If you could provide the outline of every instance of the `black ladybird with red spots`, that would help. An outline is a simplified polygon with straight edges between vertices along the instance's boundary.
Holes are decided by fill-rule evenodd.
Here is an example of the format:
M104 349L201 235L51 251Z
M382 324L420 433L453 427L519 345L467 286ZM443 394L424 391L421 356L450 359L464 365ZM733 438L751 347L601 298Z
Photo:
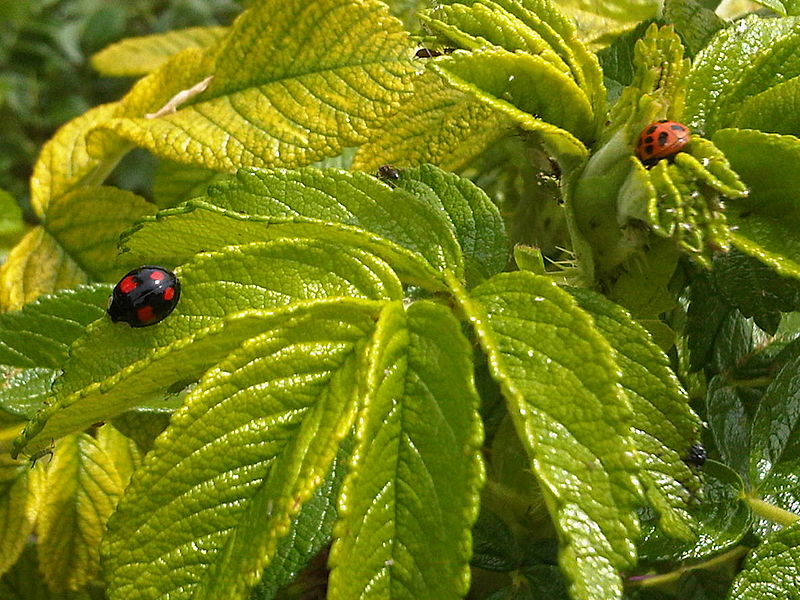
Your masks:
M113 322L127 322L132 327L142 327L156 324L168 316L174 309L180 297L180 282L172 272L157 266L143 266L129 272L117 283L109 300L108 313Z
M675 121L663 120L648 125L639 136L636 151L637 156L646 166L651 166L663 159L671 159L689 143L691 135L687 127Z

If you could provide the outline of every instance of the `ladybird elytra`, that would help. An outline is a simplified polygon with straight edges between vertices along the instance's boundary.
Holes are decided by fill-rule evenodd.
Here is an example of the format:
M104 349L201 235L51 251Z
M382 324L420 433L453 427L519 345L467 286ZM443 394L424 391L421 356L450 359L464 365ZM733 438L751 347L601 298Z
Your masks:
M676 121L662 120L650 124L640 133L636 148L636 156L647 166L651 166L663 159L671 159L685 147L691 139L691 135L687 127Z
M107 312L113 322L126 322L132 327L143 327L153 325L163 320L173 311L180 297L180 283L175 274L159 266L143 266L129 272L122 277L115 287L109 300Z

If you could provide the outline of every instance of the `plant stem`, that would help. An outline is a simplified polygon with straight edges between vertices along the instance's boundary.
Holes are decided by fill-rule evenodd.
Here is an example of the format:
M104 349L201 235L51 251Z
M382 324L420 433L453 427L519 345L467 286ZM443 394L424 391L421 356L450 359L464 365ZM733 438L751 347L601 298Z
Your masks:
M747 503L755 514L761 517L776 523L784 527L790 525L800 519L799 515L785 510L755 497L749 496L742 497Z
M631 577L626 581L628 585L643 587L657 586L677 582L684 574L693 570L707 569L711 569L725 563L734 561L739 559L749 552L750 548L743 546L738 546L730 550L706 561L697 564L684 566L668 573L650 576L646 575Z

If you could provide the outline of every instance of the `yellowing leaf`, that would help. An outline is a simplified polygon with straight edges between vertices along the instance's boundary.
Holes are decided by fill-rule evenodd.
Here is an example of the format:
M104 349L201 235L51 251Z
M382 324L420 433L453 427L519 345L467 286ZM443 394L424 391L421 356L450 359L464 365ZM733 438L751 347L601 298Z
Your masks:
M513 131L513 121L500 111L480 101L469 94L450 86L442 76L432 71L428 71L414 80L414 93L404 98L397 113L386 119L368 142L359 148L353 161L353 170L375 171L380 165L413 166L429 162L447 170L458 170L492 144Z
M95 439L85 434L69 436L59 441L47 477L48 494L44 495L38 523L40 567L47 582L52 590L77 590L99 575L99 548L107 519L113 511L124 487L124 483L113 463Z
M41 227L37 227L26 235L11 251L6 262L0 269L0 308L7 310L18 309L24 304L35 299L42 294L88 282L88 276L58 243L56 239Z
M43 477L44 468L31 469L23 462L13 461L6 452L0 455L0 574L4 573L14 565L24 548L28 537L33 530L37 509L37 499Z
M365 143L369 130L394 110L401 97L410 90L410 76L413 71L409 43L399 21L390 16L385 5L373 0L322 0L313 3L297 0L289 2L256 4L233 24L229 36L206 50L189 49L174 57L136 87L123 102L125 117L109 123L109 129L164 158L229 172L245 166L297 166L339 154L344 147ZM173 113L150 119L140 117L162 107L174 94L191 88L212 74L214 78L207 89Z
M114 279L121 268L116 261L116 246L119 235L137 220L154 212L153 206L134 194L111 187L82 187L59 198L51 205L44 223L30 232L10 253L7 261L0 270L0 305L8 310L17 308L43 294L85 283L92 279Z
M180 51L192 47L202 48L210 45L224 36L229 29L222 27L193 27L164 33L125 39L109 46L91 57L91 64L101 75L123 77L144 75L154 70L170 57Z
M51 139L44 145L34 168L31 180L31 206L40 217L46 213L50 201L81 185L95 185L101 183L119 159L129 148L129 144L108 139L109 145L96 145L90 154L86 138L87 132L111 118L120 107L116 104L105 104L92 109L61 127Z

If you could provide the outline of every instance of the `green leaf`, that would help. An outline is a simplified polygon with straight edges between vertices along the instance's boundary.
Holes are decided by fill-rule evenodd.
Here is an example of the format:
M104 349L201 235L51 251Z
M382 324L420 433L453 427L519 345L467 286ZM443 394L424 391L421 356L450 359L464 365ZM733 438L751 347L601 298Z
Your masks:
M645 487L645 494L652 507L660 514L660 527L673 536L690 540L694 538L692 518L687 511L689 503L699 492L701 481L698 471L691 469L683 460L691 446L699 441L701 426L700 418L690 408L688 398L670 367L668 358L651 340L646 331L631 319L628 313L599 294L583 289L573 289L572 293L582 308L591 314L597 327L615 351L616 361L622 373L622 383L634 414L633 432L634 440L643 462L639 477Z
M740 106L736 103L730 104L730 97L738 87L738 81L744 72L752 69L755 62L770 53L777 40L792 32L798 20L794 18L764 19L754 16L749 16L718 32L706 47L698 53L688 76L685 112L687 125L710 136L725 119L731 119ZM761 92L764 88L753 93Z
M193 27L168 32L125 39L105 48L91 57L91 66L102 75L123 77L144 75L156 69L167 59L178 52L188 47L204 48L221 39L229 30L224 27Z
M500 517L482 506L481 510L472 530L473 546L473 553L470 563L473 567L496 572L511 572L519 567L519 557L520 551L516 539L510 529Z
M521 111L570 132L581 140L591 141L594 136L593 110L586 95L570 77L543 58L518 52L514 53L496 47L476 50L471 53L458 52L435 59L437 69L452 80L478 88L494 98L506 100Z
M766 263L781 275L800 278L800 243L794 233L800 225L800 211L793 200L800 191L800 174L795 166L800 158L800 141L793 136L784 136L749 130L726 129L716 132L713 142L724 152L732 167L741 177L750 190L748 197L728 201L728 218L732 231L732 241L741 251Z
M796 135L800 135L800 76L794 78L747 98L733 120L732 125L738 128L760 130L765 132Z
M795 495L800 494L796 480L796 475L800 461L800 381L797 377L797 371L800 364L800 356L795 356L777 374L764 393L753 421L750 436L752 449L749 455L749 472L752 486L762 494L775 494L791 492Z
M326 477L339 445L351 428L360 388L364 341L373 329L379 306L369 301L340 301L273 316L264 334L254 336L203 378L146 458L109 525L103 551L108 577L110 598L138 599L163 597L182 598L240 598L274 556L278 540L289 533L290 521ZM181 550L191 544L206 557L202 562Z
M685 328L687 348L689 352L689 367L691 373L699 370L711 362L715 341L723 324L734 308L722 301L718 292L714 289L711 277L705 272L701 272L692 279L689 298L690 302L687 311L687 320Z
M609 46L599 51L597 55L601 65L603 74L606 80L610 79L620 86L625 86L631 84L635 73L634 50L637 41L644 36L650 25L651 21L643 21L632 30L621 35Z
M473 367L469 345L449 309L424 301L412 304L407 311L399 303L387 308L378 326L370 353L370 370L366 375L367 395L356 432L357 443L340 504L341 519L333 532L336 539L331 552L330 598L461 598L468 592L470 531L478 511L478 493L484 476L480 454L482 429L477 410L479 402L472 378Z
M413 166L425 163L435 164L446 170L457 171L501 138L512 133L514 124L507 116L468 93L452 87L444 77L431 70L427 70L413 80L413 92L401 98L397 110L373 130L370 139L358 149L353 162L353 169L373 172L382 165Z
M153 186L153 199L158 208L166 208L174 206L191 199L205 195L209 185L228 178L229 175L195 166L183 165L169 161L160 161L156 170Z
M22 212L17 202L12 195L0 189L0 251L7 245L13 245L24 232L25 229L22 217ZM0 264L2 264L3 259L0 253Z
M725 129L717 132L714 137L714 143L724 152L734 169L746 183L750 190L749 197L729 202L739 212L753 212L766 215L774 219L796 219L800 214L800 209L794 199L800 188L800 172L792 168L800 158L800 140L793 136L785 136L750 130Z
M153 222L146 222L122 242L129 252L142 257L157 257L168 264L184 262L196 253L236 244L279 237L309 237L340 242L367 249L383 258L417 283L432 287L443 287L441 271L448 269L462 275L464 259L449 218L442 214L440 202L431 203L427 197L418 198L366 174L327 169L304 168L297 170L241 171L235 180L215 186L209 197L201 201L193 201L172 211L163 211Z
M309 501L304 504L300 512L292 521L289 532L280 540L274 557L263 574L261 580L251 593L250 600L272 600L281 589L295 579L308 562L318 555L331 538L334 523L337 517L336 500L339 496L347 467L347 462L353 446L346 440L342 446L328 476Z
M792 0L760 0L756 3L767 8L782 16L786 16L786 6L790 4Z
M728 597L746 599L767 599L771 597L784 597L789 598L800 594L800 568L800 523L796 523L767 537L751 554L744 563L744 568L735 580ZM776 592L782 596L775 596Z
M109 285L95 284L61 292L51 296L44 296L26 306L21 310L0 315L0 364L5 366L5 380L0 388L0 407L9 413L30 418L41 407L44 400L49 396L51 385L58 371L66 361L70 344L83 333L85 326L101 316L111 289Z
M800 310L800 281L793 278L782 277L767 265L738 251L733 251L715 259L713 273L715 286L727 302L738 309L746 317L753 317L757 320L771 314Z
M302 309L303 302L332 295L347 298L400 298L402 289L394 274L382 261L367 253L323 242L280 240L270 243L259 243L201 256L175 273L181 278L183 289L180 303L167 322L145 329L135 329L104 319L92 325L86 335L72 346L70 358L54 388L58 402L41 411L16 443L17 450L34 439L34 446L115 416L140 403L150 394L161 393L177 382L191 382L247 339L259 334L285 305L287 313Z
M100 577L99 547L107 521L124 489L125 480L121 477L109 455L103 450L95 439L86 434L65 437L58 442L52 462L47 471L47 490L37 520L38 548L42 573L51 589L77 591L91 581Z
M752 60L733 82L723 88L722 94L715 100L720 109L710 117L709 124L712 131L734 122L736 113L744 101L753 96L800 75L800 61L797 57L797 51L800 46L800 26L796 25L784 35L780 35L780 29L769 25L774 34L771 43L761 52L754 56Z
M743 478L748 479L751 447L750 435L752 420L752 407L756 406L761 397L761 392L745 386L737 385L735 381L729 381L726 376L717 375L709 382L706 398L706 413L708 417L709 427L713 436L716 448L725 463Z
M41 574L36 554L36 545L29 542L20 558L14 566L0 581L0 595L5 600L93 600L86 590L79 592L54 592L48 588Z
M0 574L7 573L23 552L28 537L32 534L37 515L39 494L44 490L44 472L43 468L31 469L24 464L14 461L5 452L0 455Z
M670 240L653 239L642 256L642 260L648 265L647 269L630 268L623 271L616 280L608 296L611 300L625 307L637 322L648 330L657 344L666 352L674 343L674 333L660 320L660 315L675 308L677 304L674 293L669 287L675 272L679 257L679 251Z
M698 535L693 542L680 541L665 535L649 521L643 521L644 534L639 546L641 558L647 561L678 561L689 560L720 553L737 545L750 530L753 524L752 512L743 499L744 487L741 478L732 470L723 464L709 460L704 465L704 484L702 492L702 501L694 503L690 511L698 526Z
M690 56L694 56L705 47L710 38L719 30L725 26L725 22L711 9L704 7L699 0L669 0L665 3L664 16L667 21L673 24L684 42Z
M396 185L435 208L447 221L460 245L464 258L465 276L469 287L502 271L508 262L508 242L502 217L498 209L481 189L468 180L428 165L403 171Z
M488 356L491 370L503 389L516 430L531 459L531 468L538 478L562 542L560 564L569 580L572 598L606 600L621 597L622 591L618 570L629 568L634 559L633 541L639 531L633 507L639 502L639 491L635 483L636 462L631 432L632 412L618 385L618 369L612 358L613 350L595 328L589 316L578 308L572 298L546 278L525 271L498 275L474 289L468 297L463 290L456 290L459 303L476 328L481 345Z
M70 290L65 290L53 295L43 296L18 311L0 314L0 364L21 367L47 367L53 369L61 368L67 358L70 344L83 333L85 326L103 315L107 299L111 291L111 286L104 284L93 284Z
M163 158L229 173L246 166L299 166L340 153L343 148L367 142L370 130L392 112L402 96L410 91L411 64L409 43L399 21L390 16L386 6L376 1L322 0L309 4L303 0L292 0L278 4L256 3L236 20L226 37L205 50L188 49L174 56L136 86L123 102L126 116L106 124L107 128ZM191 97L176 107L169 101L182 91ZM198 85L207 81L207 90Z
M0 381L2 385L0 389L0 407L4 415L13 415L27 419L33 417L38 410L47 403L53 383L59 372L55 369L34 367L25 369L9 367L0 367Z
M135 443L142 453L148 453L152 448L154 441L163 431L167 426L174 407L169 407L164 411L148 410L130 410L114 418L111 422L113 427ZM181 406L185 398L181 398Z

